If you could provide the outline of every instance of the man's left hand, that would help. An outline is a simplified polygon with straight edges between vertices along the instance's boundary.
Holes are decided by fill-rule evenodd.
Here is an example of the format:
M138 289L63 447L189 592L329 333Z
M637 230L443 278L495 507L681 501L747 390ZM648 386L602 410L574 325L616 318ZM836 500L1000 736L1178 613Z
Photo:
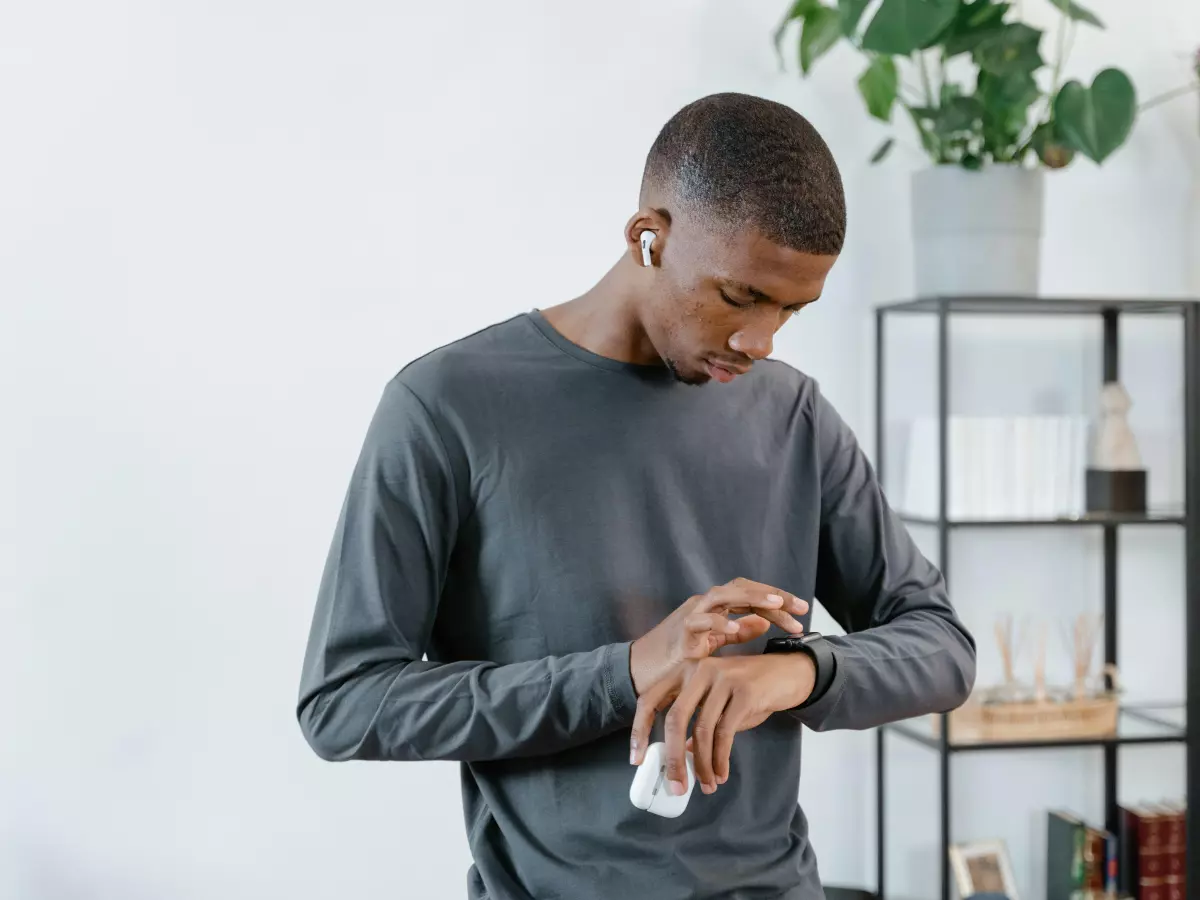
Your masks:
M729 777L729 758L735 733L756 727L774 713L796 707L810 697L815 681L815 666L806 653L704 658L682 662L639 697L631 735L631 764L641 764L656 714L667 707L665 734L668 790L682 794L686 785L686 750L689 743L694 754L696 778L705 794L711 793ZM686 734L694 714L696 718L690 742Z

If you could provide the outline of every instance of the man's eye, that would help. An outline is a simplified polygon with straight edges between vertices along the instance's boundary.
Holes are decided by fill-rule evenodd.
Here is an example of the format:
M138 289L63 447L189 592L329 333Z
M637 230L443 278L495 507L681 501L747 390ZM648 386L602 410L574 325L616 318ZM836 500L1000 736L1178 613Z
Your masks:
M719 292L723 300L728 304L739 309L748 309L752 307L754 303L740 303L729 296L724 290L720 290Z

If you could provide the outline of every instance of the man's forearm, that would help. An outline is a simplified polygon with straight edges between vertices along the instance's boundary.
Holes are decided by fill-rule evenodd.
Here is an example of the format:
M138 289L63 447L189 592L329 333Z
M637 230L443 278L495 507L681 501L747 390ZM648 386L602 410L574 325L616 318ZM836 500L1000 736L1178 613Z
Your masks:
M944 577L921 552L899 516L890 507L871 464L845 421L818 392L813 401L819 448L818 479L822 486L822 509L815 594L848 634L827 638L837 657L835 681L820 699L792 714L814 729L861 729L923 714L951 710L966 701L975 681L975 641L957 616L947 594Z
M330 678L301 698L297 714L304 736L318 756L328 760L444 760L475 761L554 753L592 740L631 724L636 707L629 675L628 644L610 644L593 651L503 665L475 662L440 663L412 661L365 667L342 679Z
M826 639L833 648L837 661L835 680L821 698L805 708L789 712L814 730L863 729L923 714L952 710L965 702L975 680L975 653L970 637L954 620L931 608L912 611L876 627L844 636L831 636Z

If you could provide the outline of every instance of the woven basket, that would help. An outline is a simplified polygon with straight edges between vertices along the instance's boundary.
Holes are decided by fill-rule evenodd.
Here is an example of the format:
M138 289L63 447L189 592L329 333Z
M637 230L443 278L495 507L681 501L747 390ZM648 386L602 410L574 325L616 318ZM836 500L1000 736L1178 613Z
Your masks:
M969 702L950 714L951 739L956 743L1051 740L1110 736L1116 732L1119 706L1116 693L1076 699L1072 698L1054 701L992 702ZM934 734L940 733L940 717L933 717Z

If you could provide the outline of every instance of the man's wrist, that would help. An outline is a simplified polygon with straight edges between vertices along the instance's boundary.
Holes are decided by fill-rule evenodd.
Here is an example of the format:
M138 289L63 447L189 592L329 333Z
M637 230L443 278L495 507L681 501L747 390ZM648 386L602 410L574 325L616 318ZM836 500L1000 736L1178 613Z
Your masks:
M654 648L647 646L647 640L645 636L632 641L630 647L630 676L635 696L639 696L663 674L664 667L661 661L656 662Z
M788 675L786 682L790 689L787 693L781 711L799 707L810 699L815 686L816 668L813 658L804 652L778 654L774 658L787 668Z

